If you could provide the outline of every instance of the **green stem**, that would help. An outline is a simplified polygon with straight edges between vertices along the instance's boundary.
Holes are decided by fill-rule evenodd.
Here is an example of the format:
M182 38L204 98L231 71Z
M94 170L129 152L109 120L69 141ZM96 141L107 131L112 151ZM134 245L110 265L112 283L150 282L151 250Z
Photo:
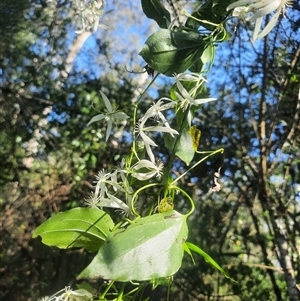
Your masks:
M112 286L113 286L114 282L115 281L111 281L105 290L99 297L100 300L105 298L105 296Z
M184 12L186 16L199 22L203 22L202 23L211 25L217 27L219 27L221 23L218 24L216 23L211 22L206 20L202 20L201 18L201 20L193 16L186 11L184 11Z
M118 297L116 301L122 301L123 299L124 290L126 285L126 283L122 283L122 285L120 291L118 295Z
M154 82L158 76L160 74L158 73L157 73L142 93L141 93L136 102L134 105L133 122L133 137L132 148L130 156L128 162L128 166L131 166L131 163L134 155L138 158L136 151L136 144L135 129L137 112L138 106L141 101L148 90Z
M150 187L156 186L160 185L157 183L151 183L153 184L149 184L140 188L136 191L135 192L133 195L131 202L131 209L134 215L139 216L139 215L136 211L134 207L134 202L138 194L142 191Z
M204 161L211 156L212 156L218 153L223 153L224 151L224 149L222 148L219 149L215 151L212 151L211 153L200 160L192 166L177 178L171 183L170 184L170 185L174 185L177 181L183 177L190 171L196 167L198 165ZM206 152L201 152L204 153Z
M187 216L191 215L194 211L195 209L195 205L193 200L192 199L184 190L177 186L176 186L171 187L175 190L178 190L179 191L186 196L189 201L190 201L191 207L190 211L186 214Z
M170 293L171 287L171 283L168 284L167 295L167 301L171 300L170 299Z

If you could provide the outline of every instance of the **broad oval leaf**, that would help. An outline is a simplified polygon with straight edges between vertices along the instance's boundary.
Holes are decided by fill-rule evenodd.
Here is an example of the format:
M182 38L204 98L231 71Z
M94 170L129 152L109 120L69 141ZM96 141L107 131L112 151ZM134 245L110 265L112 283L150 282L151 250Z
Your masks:
M78 278L101 278L127 282L133 280L142 281L170 276L177 272L181 265L184 250L183 247L184 243L187 238L188 231L186 223L186 216L182 215L176 211L172 210L166 212L157 214L139 219L125 229L120 229L111 233L107 238L104 244L88 267L80 274Z
M198 33L182 31L172 31L168 29L162 29L150 36L147 40L141 52L139 53L148 64L153 69L168 76L173 76L174 73L180 73L190 68L195 62L199 60L206 46L206 42L201 37Z
M182 131L181 135L178 142L176 144L175 154L184 162L185 162L187 166L191 163L192 159L194 158L195 152L193 145L193 140L189 132L189 129L184 128ZM166 135L165 137L164 135L164 142L166 147L170 150L174 150L175 139Z
M103 211L95 208L75 208L68 211L60 213L52 217L39 226L33 233L33 238L41 236L43 243L50 246L55 246L64 249L74 247L82 247L89 251L93 252L98 250L104 242L106 238L113 228L114 224L109 215Z
M177 142L176 152L176 156L177 156L188 165L189 165L193 158L194 158L195 152L194 148L193 147L193 141L191 135L190 135L188 130L184 129L180 137L180 139L178 143Z

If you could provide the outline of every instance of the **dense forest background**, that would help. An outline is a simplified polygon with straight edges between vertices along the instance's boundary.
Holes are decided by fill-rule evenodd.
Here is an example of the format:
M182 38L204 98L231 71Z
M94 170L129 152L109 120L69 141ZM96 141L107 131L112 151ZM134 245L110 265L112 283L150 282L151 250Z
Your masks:
M130 115L136 94L152 80L149 75L129 72L142 70L145 63L138 55L147 37L157 28L142 12L139 1L108 1L104 11L99 8L94 16L93 9L83 10L81 4L91 5L90 1L62 1L0 0L0 187L0 225L1 229L0 248L1 261L0 272L0 300L35 300L44 295L49 295L68 285L75 286L76 276L91 259L91 255L78 250L61 250L44 246L39 240L31 238L33 230L49 217L62 210L84 205L84 200L91 193L94 176L99 170L117 166L130 147L130 141L121 135L123 128L114 128L114 136L105 143L105 130L100 123L87 127L87 122L104 107L98 96L100 88L123 111ZM199 257L195 257L195 266L186 256L183 268L175 276L171 291L171 300L263 300L270 301L299 300L300 276L300 98L299 90L300 58L300 4L294 0L293 7L288 9L285 16L265 39L253 43L244 23L233 20L228 24L232 38L218 47L214 66L208 78L208 86L211 96L219 99L214 103L204 106L197 116L196 125L202 132L200 150L225 149L225 154L214 157L192 171L182 182L193 196L197 207L189 226L190 240L200 246L216 260L237 282L230 281ZM160 96L167 96L171 80L162 75L146 97L145 108ZM167 5L171 12L179 15L184 1L168 1ZM150 293L150 300L165 300L166 287ZM221 191L211 193L215 173L220 169ZM90 22L82 23L82 13L90 18ZM100 18L101 25L95 28L95 21Z

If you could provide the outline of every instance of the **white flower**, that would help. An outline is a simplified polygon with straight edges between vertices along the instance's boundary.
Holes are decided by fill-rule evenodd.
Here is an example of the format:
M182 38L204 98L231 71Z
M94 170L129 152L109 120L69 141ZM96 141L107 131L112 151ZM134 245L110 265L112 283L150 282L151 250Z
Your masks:
M156 165L156 164L148 160L143 159L143 160L138 161L135 165L132 166L132 176L142 181L147 180L155 176L158 178L161 178L163 166L163 164L164 163L160 162ZM143 171L140 170L149 170L144 172Z
M121 200L113 195L108 193L107 194L108 198L104 198L100 199L98 206L100 207L104 207L115 208L119 209L123 211L127 214L131 212L131 210L126 203Z
M127 182L126 176L125 176L127 173L125 166L125 160L126 159L122 158L120 165L114 172L111 176L112 182L118 183L117 182L118 175L120 175L122 182L125 185ZM116 188L113 184L115 191L116 189Z
M118 173L116 170L115 172L111 174L111 180L106 183L110 184L113 187L114 191L120 191L125 192L125 191L122 185L121 184L123 184L126 180L126 178L122 179L122 182L120 183L118 181Z
M168 99L168 103L163 103L163 98L158 101L158 102L153 104L147 111L144 116L139 120L141 121L145 121L150 118L153 117L156 119L160 119L167 127L168 125L168 123L165 117L161 112L165 110L169 109L175 106L177 104L173 101Z
M237 7L233 10L232 15L232 16L245 20L247 17L247 8L245 7Z
M69 301L86 301L91 300L93 299L93 295L91 293L84 289L80 289L76 290L73 291L70 287L66 287L65 289L65 293L62 294L58 299L58 300Z
M196 73L187 74L181 73L182 74L175 75L176 84L178 89L180 93L179 93L175 91L175 95L177 96L179 102L181 103L180 106L183 110L186 110L189 105L196 105L196 106L212 101L216 100L216 98L209 98L195 99L195 94L196 96L197 92L201 86L206 80L200 75ZM182 84L181 81L187 81L194 82L195 84L191 90L187 91Z
M246 21L251 21L256 20L255 24L255 28L253 34L253 39L256 40L261 38L265 36L272 30L276 23L281 13L285 13L286 6L292 6L292 0L241 0L236 2L235 2L228 6L227 9L228 10L234 9L233 15L244 19L244 17ZM265 16L275 11L274 15L264 29L259 33L261 26L264 15ZM246 13L251 14L251 16L245 18Z
M92 194L89 198L84 200L84 202L88 207L93 208L98 208L99 200L99 198L92 193Z
M123 120L125 120L130 117L128 116L123 112L119 112L115 110L113 110L112 106L109 100L105 94L101 91L100 92L101 95L107 110L107 113L102 113L97 115L92 118L88 124L89 125L94 122L99 121L103 119L108 122L108 124L106 132L106 141L107 141L112 129L112 125L115 121L117 122Z
M147 132L164 132L172 134L177 134L179 133L175 130L169 127L159 125L153 126L144 127L145 123L146 120L144 120L137 125L137 130L141 138L143 139L144 143L147 153L149 156L151 161L154 162L155 162L154 154L153 153L150 146L157 146L157 144L144 133Z
M97 199L101 198L107 191L107 186L106 188L107 182L110 179L111 175L110 173L105 173L105 171L103 170L99 172L98 173L96 176L96 181L93 182L97 184L96 185L94 196Z
M93 299L93 295L91 293L84 289L72 290L71 287L68 286L52 295L51 297L45 297L41 299L38 300L41 301L90 301Z

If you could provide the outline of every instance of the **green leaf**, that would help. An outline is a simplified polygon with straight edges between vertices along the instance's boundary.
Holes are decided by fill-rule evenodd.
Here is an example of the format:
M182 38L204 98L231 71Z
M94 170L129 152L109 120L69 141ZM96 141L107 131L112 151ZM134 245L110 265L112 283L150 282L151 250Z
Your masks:
M201 136L201 132L200 130L195 127L197 126L194 126L190 127L190 128L188 132L190 135L192 139L192 143L194 151L196 152L198 149L200 141Z
M196 11L192 13L192 17L187 18L185 26L190 28L197 29L201 26L211 31L215 30L217 25L222 23L225 19L227 14L228 14L227 10L227 6L231 4L235 0L209 0L204 2L201 6L198 7Z
M163 5L161 0L141 0L142 7L143 11L148 18L156 21L160 28L168 28L169 23L171 22L171 18L170 13Z
M184 129L182 133L179 141L176 148L176 156L177 156L188 165L189 165L193 158L195 153L193 146L193 140L189 132L189 130Z
M101 210L94 208L75 208L56 215L47 220L36 229L33 234L33 238L41 236L43 243L50 246L56 246L59 248L65 249L71 247L82 247L91 252L97 251L102 245L105 239L110 232L114 225L113 221L108 214Z
M193 140L189 132L189 131L188 127L187 129L183 129L183 130L178 142L177 141L176 147L175 154L184 162L188 165L189 165L193 158L195 153L195 151L193 147ZM174 148L175 139L172 137L168 135L169 136L165 135L164 138L165 145L171 152Z
M173 199L172 197L166 197L162 199L159 203L157 208L158 212L162 213L165 212L172 210L173 210L174 206Z
M188 231L186 223L186 217L173 210L138 219L125 229L120 229L115 231L108 236L104 244L88 267L80 274L78 278L96 278L100 277L118 281L141 281L170 276L177 272L181 265L183 254L183 245L187 237Z
M150 282L152 285L152 290L156 289L159 286L170 286L172 283L172 279L173 281L172 277L163 277L165 278L161 278L151 279Z
M198 33L193 32L179 31L178 32L167 29L162 29L150 36L147 40L141 52L139 53L152 69L171 77L175 73L180 73L190 68L196 61L200 59L203 52L206 46L206 42L201 37Z
M222 273L225 277L230 279L234 281L236 281L228 275L220 266L219 264L212 259L210 255L209 255L200 248L197 246L189 242L186 242L185 245L188 248L193 251L197 253L204 258L206 262L210 264Z

